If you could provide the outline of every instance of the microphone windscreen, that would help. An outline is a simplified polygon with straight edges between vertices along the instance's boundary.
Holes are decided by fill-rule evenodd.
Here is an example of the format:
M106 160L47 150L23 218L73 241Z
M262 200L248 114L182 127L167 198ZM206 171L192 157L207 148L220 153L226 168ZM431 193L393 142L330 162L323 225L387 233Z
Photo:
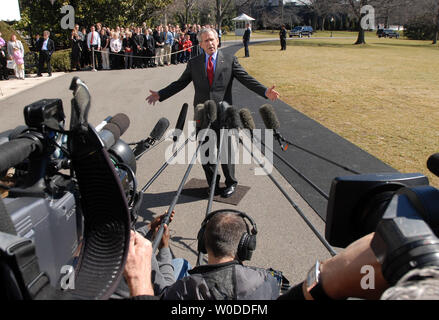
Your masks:
M211 100L207 100L205 103L204 111L204 115L206 124L207 125L216 121L217 117L217 106L215 101Z
M226 123L226 127L229 129L237 129L241 128L241 123L239 114L236 108L232 107L230 107L226 109L226 117L225 115Z
M272 129L276 130L280 128L280 124L274 110L273 106L269 104L264 104L259 110L259 112L262 118L267 129Z
M222 128L222 126L227 126L226 119L227 116L226 111L228 109L232 107L225 101L220 101L217 107L217 119L219 119L219 124Z
M430 171L434 174L439 177L439 153L437 153L430 156L427 162L427 166Z
M176 129L183 131L184 126L187 115L188 108L188 104L186 103L183 104L183 105L176 124Z
M153 129L150 135L151 138L155 140L160 140L168 128L170 124L168 119L164 118L161 118L157 123Z
M102 130L106 130L111 132L114 138L115 143L120 138L121 134L119 127L115 124L113 123L109 123L105 125Z
M127 115L123 113L119 113L110 119L109 123L112 123L118 126L120 130L120 135L123 135L126 131L128 128L130 124L130 121Z
M239 111L239 114L242 124L245 129L253 130L256 128L254 120L249 109L245 108L244 108Z
M196 122L196 126L197 128L201 128L204 117L204 104L199 104L195 107L194 114L194 121Z

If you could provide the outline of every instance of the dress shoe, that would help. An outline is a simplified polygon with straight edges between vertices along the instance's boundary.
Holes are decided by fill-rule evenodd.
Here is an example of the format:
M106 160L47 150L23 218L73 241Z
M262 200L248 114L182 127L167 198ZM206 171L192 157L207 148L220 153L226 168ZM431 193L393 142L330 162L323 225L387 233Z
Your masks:
M214 193L215 196L221 195L222 194L222 190L219 185L216 185ZM209 197L210 195L210 187L206 189L206 196Z
M227 198L231 197L235 192L236 191L237 183L234 184L225 188L222 193L222 197Z

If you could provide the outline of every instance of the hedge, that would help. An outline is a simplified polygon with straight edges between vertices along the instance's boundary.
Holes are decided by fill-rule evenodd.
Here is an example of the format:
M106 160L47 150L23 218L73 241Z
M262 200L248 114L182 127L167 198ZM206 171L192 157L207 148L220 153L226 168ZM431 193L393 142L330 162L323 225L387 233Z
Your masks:
M64 49L66 50L55 51L52 56L51 61L52 68L52 72L66 72L71 70L71 49ZM25 70L26 74L32 74L37 73L38 63L38 54L34 52L27 52L24 57L25 63Z

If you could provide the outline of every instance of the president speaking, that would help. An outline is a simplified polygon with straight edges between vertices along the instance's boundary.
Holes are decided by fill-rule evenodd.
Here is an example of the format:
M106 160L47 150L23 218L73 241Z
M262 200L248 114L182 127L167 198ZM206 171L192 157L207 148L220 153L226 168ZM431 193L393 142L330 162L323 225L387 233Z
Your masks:
M165 88L158 91L154 91L150 90L150 94L146 99L148 103L154 105L157 101L161 102L181 91L192 81L195 89L194 103L194 107L208 100L214 100L217 104L221 101L225 101L232 106L232 85L235 78L249 89L261 96L274 101L279 98L279 93L273 89L276 87L267 88L249 75L239 63L235 56L226 54L218 50L219 40L216 30L209 28L204 28L199 32L198 37L200 45L204 52L188 62L185 70L178 80L173 82ZM222 165L226 187L222 192L222 197L229 197L235 192L238 182L235 176L234 164L228 162ZM209 185L213 179L215 164L208 163L203 166L207 181ZM217 137L219 137L219 128L213 128L217 133ZM217 185L220 179L217 179Z

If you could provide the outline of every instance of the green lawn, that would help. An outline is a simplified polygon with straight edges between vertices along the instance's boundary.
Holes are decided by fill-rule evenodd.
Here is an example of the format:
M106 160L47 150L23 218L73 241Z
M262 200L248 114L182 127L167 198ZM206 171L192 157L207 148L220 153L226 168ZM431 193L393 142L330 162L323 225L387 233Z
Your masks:
M439 180L427 171L426 161L430 155L439 151L439 48L431 45L431 41L413 41L398 39L379 39L372 33L368 33L366 45L354 46L355 39L321 39L289 40L287 51L280 51L279 42L264 43L250 47L251 58L240 60L241 64L253 75L267 85L275 84L283 100L310 117L402 172L419 172L427 174L433 185L439 187ZM244 54L242 49L236 54L240 59Z

